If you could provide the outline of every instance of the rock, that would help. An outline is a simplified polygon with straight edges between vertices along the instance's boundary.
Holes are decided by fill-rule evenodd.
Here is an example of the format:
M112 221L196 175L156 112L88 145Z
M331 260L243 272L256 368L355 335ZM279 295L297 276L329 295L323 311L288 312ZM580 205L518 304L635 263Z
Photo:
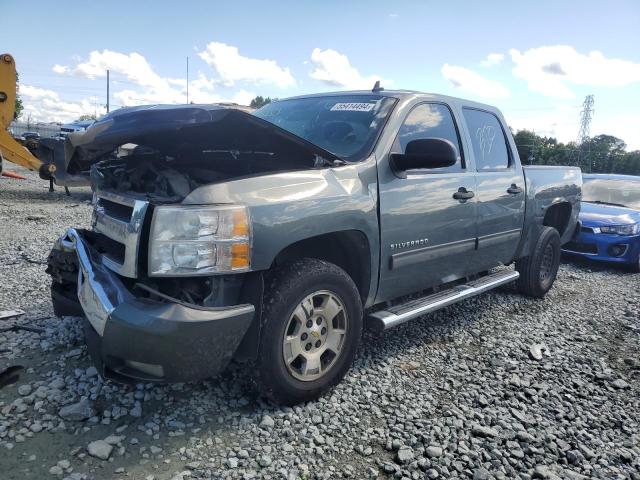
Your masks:
M64 472L62 468L57 465L54 465L56 466L52 466L49 470L49 473L53 475L62 475Z
M396 459L398 463L402 464L406 464L414 459L414 452L412 448L403 444L398 450L396 454Z
M580 452L576 450L570 450L566 452L566 455L568 462L574 465L579 465L582 461L582 456Z
M593 451L586 446L584 445L579 445L579 448L582 453L587 460L589 460L593 459L596 455Z
M615 388L619 389L623 389L630 388L630 386L625 380L621 379L618 379L614 381L613 380L612 384Z
M238 467L238 459L234 457L229 457L228 459L227 457L226 463L228 467L234 469Z
M89 401L84 399L79 402L62 407L59 412L59 416L66 420L73 421L82 421L92 417L95 413Z
M262 467L268 467L270 464L271 466L272 461L271 457L267 455L263 455L258 461L258 464Z
M86 369L85 374L87 378L92 378L98 375L98 372L95 366L91 366Z
M494 429L486 426L476 424L472 426L472 432L471 432L474 436L483 437L496 437L500 434Z
M536 343L529 346L529 356L534 360L539 361L543 359L544 354L549 354L549 349L546 344L542 343Z
M38 422L34 422L30 427L30 430L35 433L38 433L42 431L43 429L43 428L42 424Z
M126 438L124 437L126 436L110 435L104 439L105 442L111 445L116 445Z
M274 427L275 423L274 419L270 416L268 415L264 415L260 423L260 427L268 429Z
M97 440L88 444L87 451L92 456L103 460L107 460L111 454L114 447L108 443L103 440Z
M475 470L474 471L473 476L473 480L488 480L490 476L489 472L486 469L481 467Z
M524 442L530 443L535 442L535 438L531 435L525 431L519 431L516 433L516 437L519 441Z
M57 464L59 467L65 470L69 469L71 465L69 461L67 460L60 460Z
M142 407L141 405L138 401L133 408L129 411L129 415L133 417L138 418L142 416Z
M24 384L18 387L18 394L22 396L26 396L30 394L32 392L32 388L31 385L28 384Z
M441 447L437 446L429 446L426 450L426 456L430 458L434 458L439 457L442 455L443 451Z

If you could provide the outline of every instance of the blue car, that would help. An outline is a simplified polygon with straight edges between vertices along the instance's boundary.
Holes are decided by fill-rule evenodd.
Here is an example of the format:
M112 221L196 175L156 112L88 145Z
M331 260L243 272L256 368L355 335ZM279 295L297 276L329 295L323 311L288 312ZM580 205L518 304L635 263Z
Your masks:
M628 265L633 271L640 272L640 177L624 175L590 174L583 176L583 193L580 216L581 228L573 240L563 246L563 252L576 255L594 260Z

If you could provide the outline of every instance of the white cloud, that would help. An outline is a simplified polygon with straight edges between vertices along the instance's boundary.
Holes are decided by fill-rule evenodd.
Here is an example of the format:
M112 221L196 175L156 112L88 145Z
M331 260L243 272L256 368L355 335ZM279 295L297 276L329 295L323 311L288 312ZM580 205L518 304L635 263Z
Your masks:
M279 66L274 60L250 58L240 55L237 47L218 42L210 42L203 51L198 54L205 62L217 72L224 85L233 86L235 82L242 81L257 84L274 84L281 88L287 88L296 84L295 80L291 74L289 68Z
M23 119L28 117L35 122L58 122L65 123L76 119L84 114L92 114L96 112L100 115L104 112L104 106L95 104L95 99L83 99L79 101L69 101L60 99L59 95L55 91L38 87L22 84L20 88L19 92L23 100L24 108L22 115Z
M456 88L473 95L488 98L505 98L510 96L510 91L505 86L498 82L488 79L473 71L460 66L445 64L441 70L442 75Z
M538 92L546 96L561 98L572 98L576 96L568 86L577 85L600 87L622 87L640 81L640 63L612 58L606 58L600 51L592 51L587 54L581 54L572 47L565 45L544 46L528 50L523 53L516 49L511 49L509 52L515 65L513 75L526 81L530 90Z
M78 63L74 68L69 69L72 74L91 79L98 77L105 77L107 70L124 75L130 81L138 85L159 89L165 88L168 84L167 80L155 73L143 55L134 52L127 54L111 51L106 49L102 51L92 51L87 61Z
M68 72L68 68L69 67L57 64L56 64L52 67L52 71L59 74L64 74Z
M143 55L133 52L128 54L106 50L90 52L88 59L77 59L78 63L74 66L54 65L54 72L62 74L67 73L76 76L93 79L106 76L106 71L123 76L132 85L122 89L118 89L122 82L112 77L112 96L116 104L127 106L158 103L169 104L173 103L178 104L186 102L187 82L184 78L163 77L157 74ZM254 94L245 90L241 90L229 96L224 96L215 92L215 81L198 71L197 77L189 82L189 102L202 103L234 102L248 104Z
M531 110L510 111L507 107L504 112L508 125L516 131L522 129L534 130L537 135L553 137L564 143L576 141L579 129L579 114L580 108L574 105L558 104L557 106L542 112ZM637 126L640 122L640 114L636 113L619 114L604 112L600 112L593 120L591 126L591 137L603 134L607 134L615 136L625 141L629 150L640 149L640 138L637 134Z
M33 99L40 100L44 98L58 98L58 94L52 90L42 88L28 85L19 85L19 93L21 97L25 97Z
M487 55L486 59L481 62L481 65L485 67L491 67L489 66L499 65L504 60L505 56L504 54L500 53L491 53Z
M336 87L351 89L370 89L374 86L375 82L379 80L383 86L388 86L393 82L390 80L386 80L378 75L363 76L356 68L351 65L347 56L332 49L323 50L316 48L312 51L311 60L315 66L314 71L309 75L315 79Z

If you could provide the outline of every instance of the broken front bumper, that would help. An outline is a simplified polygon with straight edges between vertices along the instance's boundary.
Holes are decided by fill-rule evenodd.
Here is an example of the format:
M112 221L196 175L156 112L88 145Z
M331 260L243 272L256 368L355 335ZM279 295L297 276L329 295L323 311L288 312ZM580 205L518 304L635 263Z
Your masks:
M81 232L70 228L58 241L54 248L76 253L79 265L78 280L78 299L86 318L84 329L89 352L103 376L123 381L157 381L172 382L196 380L213 376L221 372L229 362L250 325L254 315L254 306L249 304L227 307L209 308L175 302L160 302L134 296L123 284L118 276L104 265L102 256L85 241Z

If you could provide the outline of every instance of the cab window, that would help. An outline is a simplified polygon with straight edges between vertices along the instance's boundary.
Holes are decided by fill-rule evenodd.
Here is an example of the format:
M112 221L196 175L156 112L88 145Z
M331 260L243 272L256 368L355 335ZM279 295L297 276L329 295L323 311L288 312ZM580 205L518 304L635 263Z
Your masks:
M462 156L458 131L452 113L446 105L434 103L420 104L413 108L407 116L398 133L394 150L404 153L407 145L410 141L420 139L430 139L435 138L448 140L455 146L457 155L457 161L455 165L448 167L424 170L419 173L435 173L464 171L464 162Z
M468 108L463 108L463 115L469 130L477 171L508 169L510 165L510 159L509 150L507 146L505 135L499 120L494 114L480 110Z

